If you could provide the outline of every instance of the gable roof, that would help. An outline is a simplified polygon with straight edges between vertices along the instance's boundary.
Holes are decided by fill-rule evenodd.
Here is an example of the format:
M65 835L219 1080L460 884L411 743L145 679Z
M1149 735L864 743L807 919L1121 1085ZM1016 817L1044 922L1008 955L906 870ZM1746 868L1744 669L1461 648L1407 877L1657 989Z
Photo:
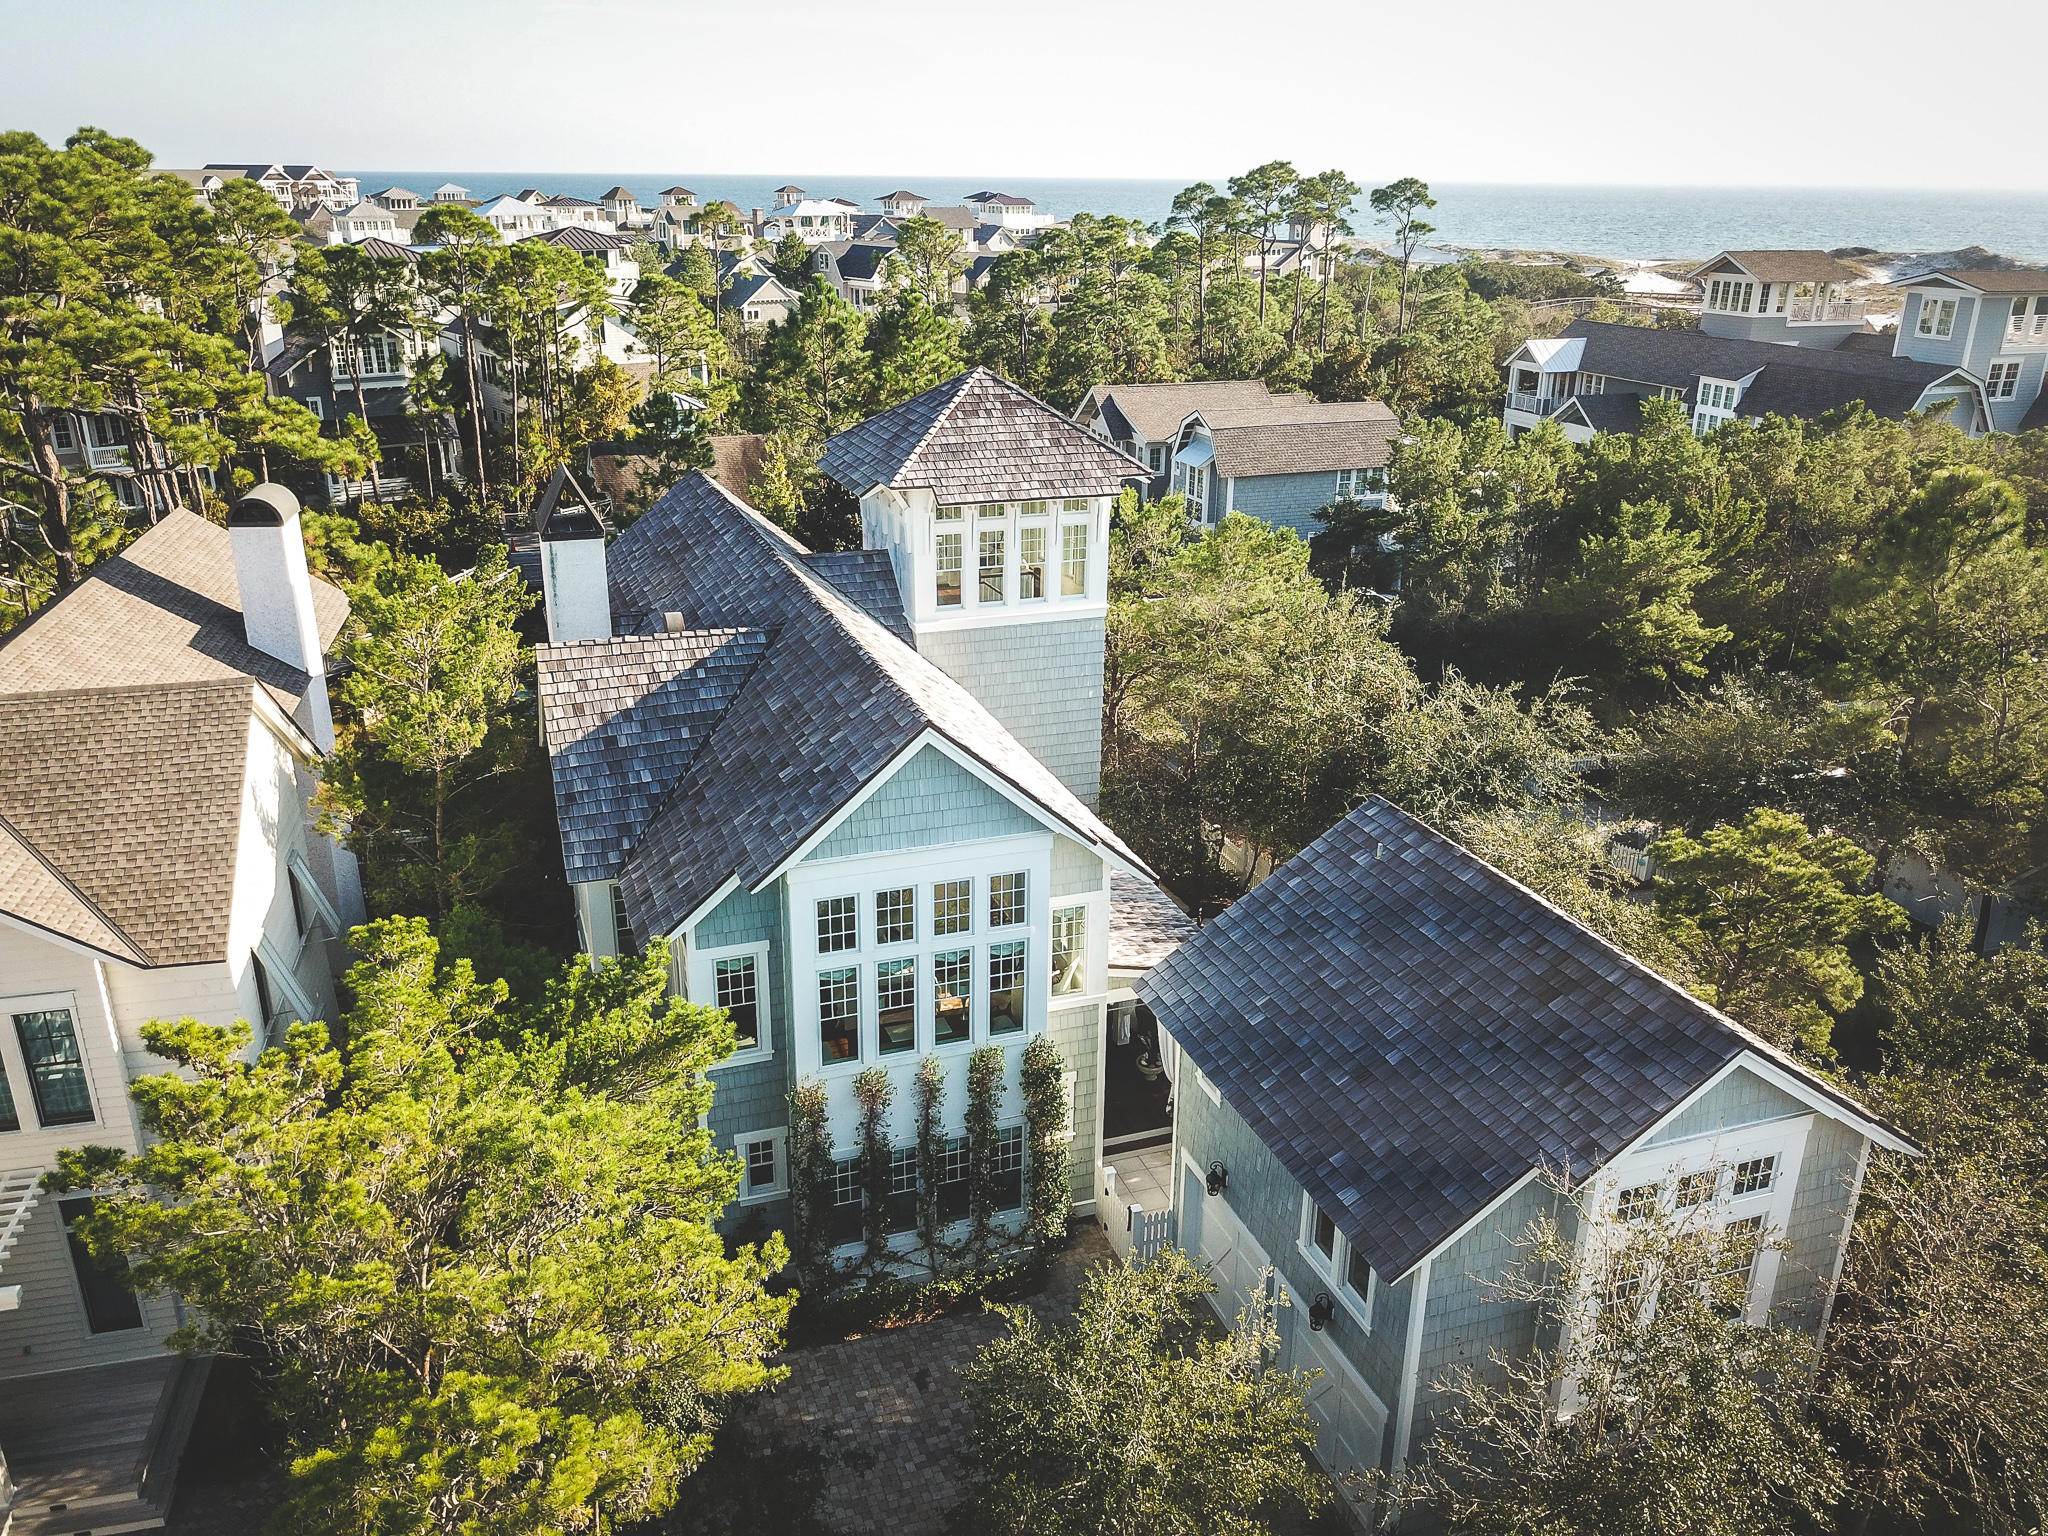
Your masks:
M724 297L727 306L740 306L764 297L771 302L792 303L797 297L771 273L736 276Z
M379 260L401 259L416 266L420 259L420 252L409 245L400 244L371 235L356 243L358 247L366 256Z
M1889 286L1899 288L1938 286L1945 282L1985 295L2031 295L2048 293L2048 270L2033 268L1990 268L1986 269L1942 269L1930 270L1913 277L1896 279Z
M564 226L531 235L526 238L584 253L600 253L631 248L633 242L625 237L578 224Z
M306 674L247 645L230 537L226 530L180 508L171 512L118 555L94 568L86 580L0 643L0 695L43 694L79 689L256 679L290 712L309 686ZM311 579L316 623L323 652L331 647L348 614L348 601L340 590L317 576Z
M1303 397L1274 396L1265 404L1214 412L1198 411L1213 439L1217 472L1226 477L1249 477L1328 472L1348 468L1384 468L1401 425L1390 408L1377 401L1322 403Z
M1868 1112L1713 1009L1645 968L1471 853L1375 796L1292 859L1144 977L1136 988L1176 1041L1380 1274L1399 1278L1534 1169L1550 1164L1582 1175L1627 1147L1745 1053L1760 1057L1865 1125Z
M819 463L820 469L857 497L878 486L930 489L940 501L1114 495L1126 481L1150 479L1150 471L1016 385L979 366L830 438Z
M875 244L854 243L844 245L834 252L834 260L841 280L870 281L885 269L887 260L894 252L894 246Z
M12 865L12 875L0 875L0 906L25 918L126 959L159 966L225 959L252 713L258 708L256 683L239 675L230 679L0 696L0 818L34 857L0 853L0 866ZM34 864L59 877L76 899L67 909Z
M1190 414L1198 410L1207 412L1263 405L1273 397L1262 378L1253 380L1180 383L1095 385L1075 413L1076 421L1086 422L1110 402L1142 439L1162 442L1173 437Z
M0 815L0 914L135 964L149 964L149 956L105 916L33 843Z
M767 879L900 754L930 734L943 738L1080 842L1130 867L1143 868L1136 856L965 690L819 575L803 548L699 470L670 490L611 546L609 567L613 612L622 629L659 634L679 614L670 644L692 631L753 631L770 636L738 690L691 753L639 832L611 839L578 829L578 848L602 843L617 865L627 913L639 933L669 933L734 877L749 888ZM619 765L566 772L557 743L586 739L590 731L563 713L558 681L608 642L538 647L543 715L565 835L586 825L580 785L617 783L634 775L639 728L606 716ZM662 686L652 680L629 685L646 699ZM623 827L636 813L629 806L616 813Z
M1737 380L1762 372L1743 397L1744 414L1816 414L1862 399L1879 416L1900 418L1915 407L1926 387L1954 371L1951 365L1929 363L1852 348L1810 348L1716 336L1694 330L1675 331L1577 319L1560 337L1584 341L1577 368L1620 380L1689 390L1700 377Z
M1574 414L1593 431L1611 433L1634 432L1641 426L1642 396L1627 394L1576 395L1556 415Z
M1850 283L1863 281L1864 274L1820 250L1751 250L1722 252L1687 275L1695 279L1701 278L1725 262L1733 262L1759 281L1772 283L1783 282Z

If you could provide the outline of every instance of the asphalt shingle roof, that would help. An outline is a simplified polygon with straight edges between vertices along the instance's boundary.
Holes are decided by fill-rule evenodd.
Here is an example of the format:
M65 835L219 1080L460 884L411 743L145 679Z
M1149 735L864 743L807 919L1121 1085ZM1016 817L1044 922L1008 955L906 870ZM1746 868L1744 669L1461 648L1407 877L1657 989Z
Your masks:
M1700 377L1738 380L1764 369L1742 399L1743 414L1815 415L1860 399L1881 417L1900 418L1913 408L1928 385L1953 371L1954 367L1869 352L1860 348L1817 349L1715 336L1694 330L1676 331L1578 319L1560 333L1562 339L1581 338L1585 343L1579 370L1621 380L1690 390Z
M930 489L941 503L1114 495L1126 481L1150 479L1150 471L1016 385L985 368L974 368L829 439L818 467L856 496L880 484L895 489Z
M0 698L0 817L133 948L157 966L225 959L255 685L246 675L224 680L14 694ZM17 853L13 878L0 885L0 904L45 905L54 898ZM112 953L120 950L77 931L49 924Z
M0 912L136 965L149 963L147 954L112 923L25 835L0 816Z
M1113 402L1117 411L1148 443L1171 439L1188 416L1196 411L1224 413L1229 410L1265 406L1273 397L1262 379L1184 383L1095 385L1075 415L1083 419L1105 402Z
M180 508L171 512L114 558L103 562L75 590L45 608L0 645L0 694L256 678L290 711L308 687L306 674L247 645L230 537L227 530ZM338 588L315 576L311 581L318 634L323 650L330 649L348 614L347 598Z
M628 249L634 243L626 237L597 230L581 224L571 224L533 235L527 238L587 254L600 254L607 251Z
M1734 1058L1755 1050L1853 1110L1837 1092L1448 839L1375 797L1297 855L1138 982L1138 994L1237 1111L1381 1275L1398 1278L1533 1169L1548 1164L1583 1174L1631 1143Z
M1977 269L1936 269L1894 282L1891 286L1903 288L1930 285L1939 279L1948 279L1982 293L2004 295L2028 295L2048 293L2048 270L2036 268L1981 268Z
M875 244L849 244L835 254L835 260L841 280L871 280L883 270L887 259L894 251L894 247Z
M692 630L752 631L770 636L738 690L674 778L627 854L619 875L628 916L640 933L669 932L733 876L749 887L764 879L898 754L929 730L941 735L1044 808L1070 835L1140 869L1143 863L966 691L812 568L810 553L699 470L678 484L621 535L608 553L614 621L623 629L679 639ZM574 828L579 848L604 846L606 833L586 829L581 787L627 781L633 768L564 763L556 744L579 739L577 724L563 714L562 694L544 689L541 702L565 836ZM612 751L630 759L651 731L617 720L611 713ZM538 649L544 671L575 646ZM662 685L653 675L628 683L653 697Z
M1732 261L1760 281L1770 283L1792 283L1807 282L1844 284L1862 281L1864 274L1820 250L1752 250L1748 251L1724 251L1688 275L1697 280L1726 261Z
M1392 443L1401 431L1399 421L1388 407L1377 401L1330 403L1281 396L1262 406L1202 414L1211 431L1217 473L1232 478L1326 472L1349 468L1381 468L1388 464Z

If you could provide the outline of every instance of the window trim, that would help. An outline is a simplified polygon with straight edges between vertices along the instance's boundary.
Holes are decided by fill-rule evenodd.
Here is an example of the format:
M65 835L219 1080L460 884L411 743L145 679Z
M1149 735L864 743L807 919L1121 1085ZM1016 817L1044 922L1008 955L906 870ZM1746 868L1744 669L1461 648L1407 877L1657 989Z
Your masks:
M1352 1286L1349 1276L1349 1261L1353 1251L1351 1243L1333 1217L1319 1207L1310 1194L1304 1190L1301 1199L1296 1240L1297 1248L1316 1276L1327 1284L1330 1294L1342 1304L1353 1322L1369 1337L1373 1331L1372 1316L1380 1281L1376 1270L1367 1260L1367 1287L1363 1296ZM1330 1221L1334 1249L1326 1256L1314 1241L1314 1225L1319 1212Z
M765 939L745 943L702 947L693 943L685 943L685 988L687 999L701 1006L716 1008L716 962L749 957L755 961L757 999L756 1006L760 1024L758 1044L754 1048L737 1049L711 1068L714 1072L724 1067L773 1059L773 971L770 961L771 942Z
M734 1132L730 1139L732 1148L742 1161L740 1191L733 1200L733 1205L757 1205L788 1197L789 1189L787 1150L787 1126ZM753 1192L748 1191L746 1164L749 1144L763 1142L773 1142L775 1148L777 1179L771 1188Z
M16 1122L15 1131L0 1131L0 1138L17 1134L74 1133L76 1127L105 1124L76 991L65 991L0 997L0 1069L5 1069ZM16 1016L62 1011L68 1015L90 1114L85 1117L45 1123L34 1075L23 1048Z
M1960 318L1961 299L1957 296L1935 293L1921 293L1920 307L1916 315L1915 336L1927 339L1953 339L1956 323ZM1934 327L1929 327L1930 306L1934 306L1932 313L1944 315L1946 324Z
M2020 381L2023 371L2024 359L2001 357L1993 358L1986 368L1985 390L1987 401L2004 401L2018 398ZM2006 385L2002 392L1997 388L2002 369Z

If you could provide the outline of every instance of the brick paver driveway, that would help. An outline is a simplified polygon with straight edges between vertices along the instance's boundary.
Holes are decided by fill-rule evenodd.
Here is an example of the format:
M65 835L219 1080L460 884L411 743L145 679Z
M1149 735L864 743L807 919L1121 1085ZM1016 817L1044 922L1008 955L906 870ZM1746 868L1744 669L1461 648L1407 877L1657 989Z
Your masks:
M971 1415L957 1388L956 1371L1002 1329L998 1316L979 1310L795 1351L785 1358L791 1375L776 1391L747 1409L752 1425L792 1437L828 1439L835 1450L819 1515L841 1536L937 1536L964 1490ZM1056 1261L1047 1285L1026 1303L1045 1318L1071 1316L1084 1271L1113 1257L1100 1225L1090 1222L1078 1227L1071 1248Z

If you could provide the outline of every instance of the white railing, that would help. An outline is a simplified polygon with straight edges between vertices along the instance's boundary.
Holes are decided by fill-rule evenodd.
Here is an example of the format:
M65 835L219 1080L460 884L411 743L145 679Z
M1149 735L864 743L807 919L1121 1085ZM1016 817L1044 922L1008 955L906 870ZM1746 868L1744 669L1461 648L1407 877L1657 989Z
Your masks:
M1790 323L1863 323L1867 310L1867 302L1862 300L1841 300L1829 301L1794 298L1787 303L1786 318Z
M1546 416L1561 408L1572 397L1568 395L1553 396L1528 394L1511 390L1507 396L1507 408L1541 416Z
M88 468L98 471L126 468L131 465L131 450L126 444L103 446L87 444L85 451Z

